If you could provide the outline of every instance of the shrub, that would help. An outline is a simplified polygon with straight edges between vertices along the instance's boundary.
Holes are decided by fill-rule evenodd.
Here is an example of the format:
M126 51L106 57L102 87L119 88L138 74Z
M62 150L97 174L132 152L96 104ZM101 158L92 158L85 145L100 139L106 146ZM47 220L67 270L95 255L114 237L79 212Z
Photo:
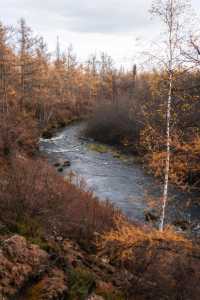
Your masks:
M91 120L87 124L85 131L86 136L88 136L100 142L114 145L118 145L129 146L132 150L137 151L138 143L139 142L140 126L137 120L130 118L129 113L128 107L126 107L125 103L121 103L117 105L115 104L104 103L97 107Z
M58 176L55 170L39 159L34 161L23 156L17 156L15 159L11 160L9 169L0 184L0 221L13 231L24 233L32 238L37 237L39 231L40 235L52 235L64 237L70 237L85 245L87 249L92 245L91 240L93 240L96 232L100 233L113 226L113 221L114 217L117 212L108 202L101 202L88 191L79 189L69 182Z
M115 229L103 236L102 246L104 255L109 258L110 263L118 267L124 273L124 281L122 284L127 291L127 299L146 299L153 300L167 299L172 300L181 299L186 300L191 299L195 300L199 299L200 288L198 283L200 279L200 249L198 245L194 246L193 243L176 234L168 228L162 233L155 230L147 231L129 224L120 221L117 225L117 230Z

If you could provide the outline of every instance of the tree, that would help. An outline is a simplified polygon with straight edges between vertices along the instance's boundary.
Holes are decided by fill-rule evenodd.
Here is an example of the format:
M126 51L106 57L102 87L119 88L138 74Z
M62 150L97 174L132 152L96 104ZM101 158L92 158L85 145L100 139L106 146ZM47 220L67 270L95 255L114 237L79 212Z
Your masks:
M10 50L8 46L7 45L7 38L8 28L4 27L0 22L0 97L1 105L0 109L3 113L3 114L8 112L8 91L11 63L10 54Z
M164 177L164 185L161 216L160 225L160 230L163 231L164 227L166 208L168 197L169 176L170 170L171 144L171 115L173 96L173 86L175 78L175 72L180 65L180 45L182 40L183 34L183 19L188 3L183 0L154 0L151 11L152 14L159 17L165 27L165 38L164 43L165 51L166 55L163 61L166 70L168 75L168 90L167 101L166 124L166 155Z
M32 32L30 28L26 25L26 23L24 19L20 19L19 23L19 27L17 33L18 33L19 55L20 78L20 85L19 83L20 91L20 98L19 105L21 112L23 109L25 104L32 99L33 94L32 87L33 89L32 81L33 69L34 71L33 65L34 47L37 43L36 39L32 36Z

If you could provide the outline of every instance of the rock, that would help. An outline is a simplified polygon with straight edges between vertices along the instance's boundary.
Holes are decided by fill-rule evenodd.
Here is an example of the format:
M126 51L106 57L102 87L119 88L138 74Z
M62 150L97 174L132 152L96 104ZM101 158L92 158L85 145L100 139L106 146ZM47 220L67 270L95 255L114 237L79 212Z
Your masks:
M39 275L44 272L49 257L47 253L39 248L38 246L28 243L25 238L15 235L8 239L1 242L0 255L0 295L2 295L2 299L8 299L16 294L24 285L31 278Z
M82 253L79 247L76 243L66 239L63 243L63 252L66 262L67 260L67 265L69 265L71 267L81 267L84 265L85 261L84 255Z
M160 218L157 211L154 209L150 210L146 210L145 213L145 220L148 222L157 222L159 219Z
M105 294L110 295L114 294L114 293L116 290L111 282L105 282L101 280L96 280L96 293L101 294Z
M58 162L57 162L55 163L54 164L55 167L60 167L62 165Z
M64 161L61 160L55 163L54 164L55 167L59 168L58 171L61 172L62 172L65 167L69 167L71 164L69 160L66 160Z
M179 219L181 220L177 220L172 224L176 227L177 227L181 228L184 232L185 231L190 229L190 224L191 226L190 222L184 219Z
M43 300L64 299L65 296L67 296L68 289L67 284L67 280L66 276L63 271L55 267L46 274L38 283L33 286L26 292L25 299Z
M46 131L44 131L42 135L43 138L46 139L51 139L53 136L52 132L48 130Z
M67 167L71 166L71 164L69 160L65 160L63 164L63 167Z

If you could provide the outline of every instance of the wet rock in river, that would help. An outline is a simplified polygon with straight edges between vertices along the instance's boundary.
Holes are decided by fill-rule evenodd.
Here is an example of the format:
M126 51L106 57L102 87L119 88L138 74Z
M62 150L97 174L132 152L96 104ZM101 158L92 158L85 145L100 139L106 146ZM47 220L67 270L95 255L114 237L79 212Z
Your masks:
M69 160L65 160L63 164L63 167L67 167L71 166L71 164Z
M55 167L58 168L58 172L63 172L64 168L69 167L71 166L71 162L69 160L65 160L63 161L59 161L55 163L54 164Z
M55 167L60 167L62 165L58 162L57 162L55 163L54 164Z
M173 224L175 227L179 227L181 230L186 231L190 229L191 225L189 221L184 219L180 219L176 220Z
M42 135L43 138L46 139L51 139L53 137L53 133L49 130L45 131L44 131Z

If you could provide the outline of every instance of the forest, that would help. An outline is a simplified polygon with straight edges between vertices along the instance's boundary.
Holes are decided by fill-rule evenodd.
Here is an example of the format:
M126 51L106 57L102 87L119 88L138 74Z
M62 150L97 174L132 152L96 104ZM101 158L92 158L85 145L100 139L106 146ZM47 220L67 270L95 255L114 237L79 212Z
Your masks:
M22 17L16 25L8 26L0 22L0 300L57 300L61 299L78 300L198 300L200 293L200 85L200 35L195 30L187 35L180 25L182 15L188 12L186 2L178 0L159 0L152 3L151 15L159 17L166 27L164 36L167 55L160 59L156 53L155 66L141 69L136 63L127 68L116 67L113 58L106 53L93 54L83 63L79 61L72 45L63 50L58 37L54 55L50 52L43 37L36 35ZM88 143L86 153L90 159L95 155L104 159L117 160L120 167L127 159L130 171L135 165L161 188L160 198L152 199L147 194L148 209L142 212L145 221L130 218L123 209L108 198L103 201L100 195L88 187L87 182L79 173L73 173L73 163L67 155L67 143L65 160L54 158L53 164L47 152L41 151L41 143L47 145L60 137L60 132L85 124L80 137ZM176 206L176 210L181 213L183 203L188 210L194 209L195 221L181 218L168 222L168 212L173 201L170 197L170 185L183 196ZM68 165L70 172L66 173L64 169ZM153 60L152 55L148 53L148 60ZM130 167L130 159L135 161Z

